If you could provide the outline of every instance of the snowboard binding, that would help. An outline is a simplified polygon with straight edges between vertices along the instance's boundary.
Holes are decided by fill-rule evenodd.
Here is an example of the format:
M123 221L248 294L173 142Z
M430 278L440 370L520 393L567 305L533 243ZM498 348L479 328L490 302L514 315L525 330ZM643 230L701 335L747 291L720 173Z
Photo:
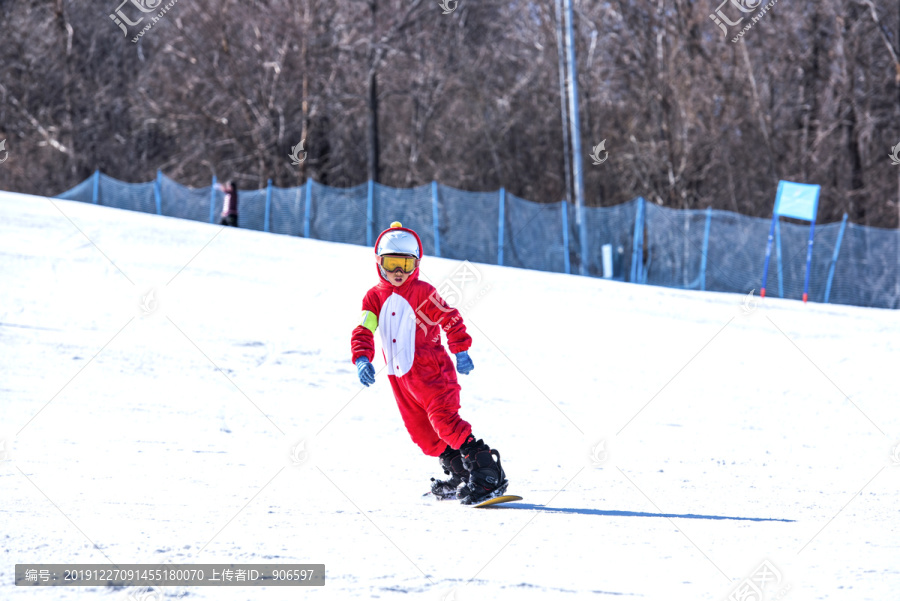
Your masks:
M508 482L501 464L499 451L491 448L480 439L464 445L460 448L463 465L468 472L467 482L459 484L455 495L463 505L477 504L489 499L502 495L508 486Z
M464 466L462 456L460 450L456 450L449 447L439 456L440 464L445 474L451 477L447 480L438 480L431 477L431 492L436 498L444 500L457 499L457 488L468 483L469 473Z

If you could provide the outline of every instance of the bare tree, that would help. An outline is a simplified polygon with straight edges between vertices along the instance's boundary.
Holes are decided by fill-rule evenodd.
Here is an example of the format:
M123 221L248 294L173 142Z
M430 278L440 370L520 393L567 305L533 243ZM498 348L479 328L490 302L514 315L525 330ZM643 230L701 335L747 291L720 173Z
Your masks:
M178 3L134 44L109 18L116 3L91 10L72 0L6 0L0 21L5 38L0 50L0 132L11 158L0 166L0 187L54 195L100 170L125 181L149 181L159 169L182 183L203 187L213 174L239 180L243 187L298 185L310 177L333 186L352 186L369 179L399 188L433 181L468 190L506 190L538 202L555 202L566 196L555 18L551 3L461 3L446 16L434 2L390 0L210 0L205 4ZM685 0L577 1L575 35L583 139L593 145L606 138L609 161L585 169L586 204L616 205L640 195L665 207L726 209L756 216L770 216L777 178L822 184L819 222L837 221L845 211L855 223L885 227L900 226L900 177L886 154L900 139L900 4L875 0L836 0L776 4L737 40L738 26L722 31L709 16L717 7ZM303 139L308 154L301 166L291 164L290 150Z

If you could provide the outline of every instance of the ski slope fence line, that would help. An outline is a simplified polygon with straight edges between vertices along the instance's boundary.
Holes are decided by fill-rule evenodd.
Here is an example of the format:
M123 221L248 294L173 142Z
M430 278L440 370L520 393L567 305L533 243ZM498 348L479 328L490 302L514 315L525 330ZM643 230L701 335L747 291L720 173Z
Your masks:
M265 189L239 191L239 227L335 242L372 246L378 233L397 220L419 232L427 255L561 273L579 273L581 247L575 207L569 202L535 203L500 190L495 192L466 192L436 183L402 190L371 182L348 188L335 188L309 180L298 188L274 188L270 182ZM629 282L687 289L759 294L770 220L717 210L683 210L663 208L639 198L613 207L584 207L587 256L584 274ZM900 308L900 231L848 224L846 214L842 222L816 226L810 280L809 301L895 309ZM187 188L159 173L153 182L134 184L122 182L98 172L57 198L217 224L225 197L213 181L207 188ZM780 221L776 230L767 295L800 300L802 296L809 226Z

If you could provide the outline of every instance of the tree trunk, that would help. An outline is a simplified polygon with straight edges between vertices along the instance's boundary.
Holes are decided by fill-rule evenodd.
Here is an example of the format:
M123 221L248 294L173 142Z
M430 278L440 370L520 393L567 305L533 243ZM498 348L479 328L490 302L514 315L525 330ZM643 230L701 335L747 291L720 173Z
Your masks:
M302 121L301 126L301 140L307 140L309 128L309 104L308 100L309 88L309 77L310 67L308 59L308 39L311 33L310 4L313 0L305 0L304 29L301 42L301 62L303 69L301 88L302 97L301 102ZM303 161L298 172L298 185L301 185L305 180L307 176L307 161ZM310 145L308 141L304 143L304 149L307 153Z
M373 48L369 55L369 69L367 83L368 143L368 180L378 183L379 171L378 167L379 159L377 77L377 69L380 62L381 53ZM371 16L372 35L371 39L373 47L378 36L377 25L377 0L369 0Z
M373 69L369 71L368 82L368 143L369 147L368 158L368 178L374 182L378 182L379 178L379 173L378 169L379 157L378 120L377 77L377 72Z

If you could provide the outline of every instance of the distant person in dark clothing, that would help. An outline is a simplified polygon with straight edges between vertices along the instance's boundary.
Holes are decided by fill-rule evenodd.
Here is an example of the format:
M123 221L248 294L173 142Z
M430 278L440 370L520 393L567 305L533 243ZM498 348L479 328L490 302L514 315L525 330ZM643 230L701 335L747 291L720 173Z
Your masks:
M238 192L235 181L231 180L227 186L218 186L225 194L222 213L219 225L228 226L238 227Z

